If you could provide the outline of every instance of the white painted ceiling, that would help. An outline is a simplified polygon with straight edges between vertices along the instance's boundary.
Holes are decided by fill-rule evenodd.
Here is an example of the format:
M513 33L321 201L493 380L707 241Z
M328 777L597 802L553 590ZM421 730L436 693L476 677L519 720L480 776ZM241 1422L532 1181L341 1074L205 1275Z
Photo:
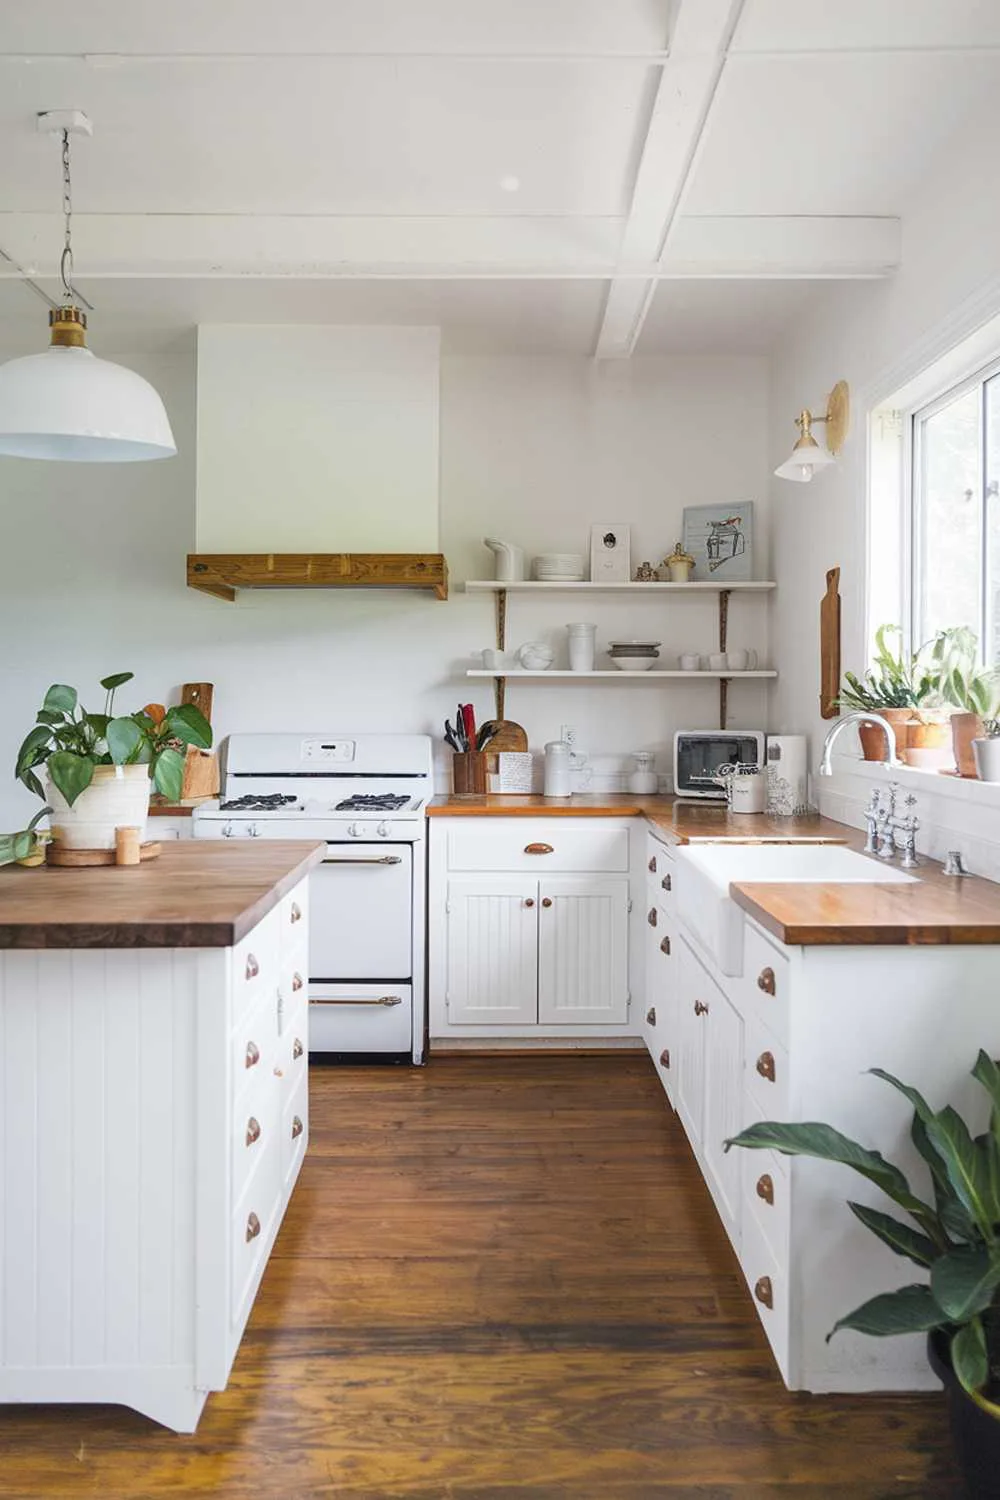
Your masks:
M898 259L899 218L932 158L951 149L1000 89L1000 0L623 0L170 0L4 0L0 8L0 248L51 293L60 242L58 144L35 130L36 111L75 106L91 115L96 134L74 144L77 282L98 308L91 324L115 340L163 344L198 321L440 323L446 349L468 352L587 354L765 352L826 277L891 275ZM41 303L0 259L0 351L17 352L37 341Z

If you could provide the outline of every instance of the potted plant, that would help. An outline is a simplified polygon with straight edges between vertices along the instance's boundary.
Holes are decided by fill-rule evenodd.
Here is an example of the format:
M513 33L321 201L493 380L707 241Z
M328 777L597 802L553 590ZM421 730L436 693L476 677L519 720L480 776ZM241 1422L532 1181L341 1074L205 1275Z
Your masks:
M926 1331L930 1363L946 1385L956 1452L971 1495L996 1499L1000 1468L1000 1067L981 1050L971 1074L986 1089L992 1104L990 1130L974 1138L960 1115L951 1106L934 1113L920 1093L879 1068L871 1071L905 1095L914 1110L910 1139L930 1171L933 1203L916 1196L903 1173L876 1151L863 1147L826 1124L761 1122L750 1126L724 1145L765 1149L847 1165L874 1184L913 1222L909 1223L860 1203L847 1203L856 1217L894 1252L918 1265L925 1279L875 1297L837 1321L828 1338L843 1328L878 1337Z
M932 646L932 666L936 676L937 690L944 702L954 708L950 721L956 769L960 776L974 778L978 775L972 741L984 736L984 721L996 716L1000 703L1000 685L996 669L978 667L978 637L968 627L956 627L939 633Z
M979 779L988 782L1000 782L1000 719L988 718L983 721L983 736L973 739L972 746L976 770Z
M184 749L189 745L207 749L212 743L211 727L193 704L167 709L151 704L131 715L117 716L113 713L115 691L134 677L126 671L101 680L106 696L102 713L89 712L80 706L76 689L59 683L49 687L35 724L19 749L14 775L52 807L54 837L69 848L114 848L116 826L145 826L152 782L169 801L179 800L183 781ZM36 771L44 766L49 786L44 789Z
M41 819L51 813L52 809L46 805L31 820L26 829L13 833L0 835L0 866L15 863L26 866L42 865L45 859L45 846L50 836L47 830L38 830L37 826Z
M908 747L910 726L918 706L929 696L933 679L921 668L921 651L905 658L901 645L894 651L888 642L891 635L901 636L900 626L885 624L878 628L875 638L876 652L873 666L860 678L851 672L845 673L845 684L838 699L839 706L854 710L877 712L892 725L898 755L903 758ZM871 761L883 761L888 758L885 737L879 725L861 723L859 731L864 759Z

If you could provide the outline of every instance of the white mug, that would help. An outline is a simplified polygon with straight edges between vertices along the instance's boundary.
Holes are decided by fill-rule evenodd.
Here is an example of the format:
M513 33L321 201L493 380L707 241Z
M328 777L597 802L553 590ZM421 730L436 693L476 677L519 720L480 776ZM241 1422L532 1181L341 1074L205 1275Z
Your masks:
M694 653L682 653L679 657L679 665L681 670L688 671L697 671L700 667L700 658L698 654Z
M484 669L489 670L499 668L502 664L502 653L496 649L490 648L484 648L481 653L482 660Z
M710 653L707 658L708 668L713 671L723 671L727 669L728 664L726 652Z
M726 652L726 664L729 669L735 671L756 670L758 663L758 654L754 649L740 648Z
M754 774L736 774L729 779L729 804L732 812L742 814L756 814L764 812L766 799L766 776L760 773Z

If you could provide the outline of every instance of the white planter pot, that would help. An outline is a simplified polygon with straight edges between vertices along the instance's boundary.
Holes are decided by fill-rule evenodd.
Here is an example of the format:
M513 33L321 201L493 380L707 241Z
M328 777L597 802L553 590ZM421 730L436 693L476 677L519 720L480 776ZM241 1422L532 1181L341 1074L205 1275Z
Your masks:
M972 746L978 778L985 782L1000 782L1000 737L994 738L974 738Z
M64 847L82 849L114 849L117 827L139 827L141 841L145 839L151 785L148 765L95 766L92 782L78 797L71 808L49 777L47 780L47 801L54 811L50 820L53 835Z

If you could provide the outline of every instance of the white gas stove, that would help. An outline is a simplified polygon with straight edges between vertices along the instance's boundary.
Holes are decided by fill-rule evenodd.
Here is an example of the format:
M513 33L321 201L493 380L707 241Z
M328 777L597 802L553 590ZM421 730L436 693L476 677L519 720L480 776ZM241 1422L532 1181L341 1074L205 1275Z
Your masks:
M248 838L324 840L328 855L310 879L310 1051L352 1060L362 1057L423 1061L425 1018L424 972L426 889L424 846L426 805L433 791L431 740L426 736L289 734L233 734L225 745L222 796L194 810L194 838Z

